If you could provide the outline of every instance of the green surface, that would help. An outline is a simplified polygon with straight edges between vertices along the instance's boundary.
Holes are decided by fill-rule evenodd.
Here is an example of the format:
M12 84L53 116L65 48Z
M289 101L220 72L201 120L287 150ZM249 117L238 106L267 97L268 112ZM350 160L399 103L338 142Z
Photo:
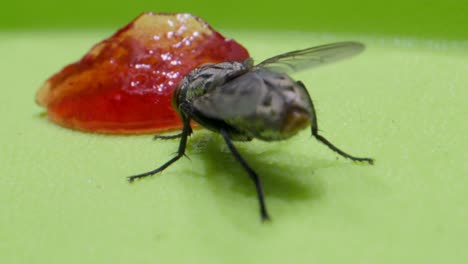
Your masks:
M326 34L223 31L247 46L255 58L261 59L286 51L339 40L360 40L369 48L357 58L296 75L307 85L318 110L319 127L324 135L337 145L353 154L375 157L376 166L357 165L341 158L316 141L305 131L288 141L274 143L254 142L236 144L264 181L267 203L274 222L262 225L259 220L256 197L253 186L217 135L198 129L191 138L187 153L191 160L183 159L160 175L131 185L126 182L126 176L152 169L168 159L177 148L177 141L155 142L148 136L106 136L80 133L56 126L41 116L42 109L34 104L34 94L44 79L65 64L78 58L93 44L112 32L0 34L0 70L2 74L0 147L1 153L0 198L0 263L413 263L465 263L468 259L466 248L468 241L468 211L467 116L468 55L466 43Z
M151 0L124 1L114 0L83 0L74 2L55 0L25 0L23 1L4 1L0 13L0 30L50 28L56 28L70 30L74 28L118 27L126 23L142 11L169 12L190 12L205 19L217 27L276 30L280 29L313 31L318 32L350 32L370 34L387 34L405 36L444 39L468 39L468 15L468 2L464 0L408 0L378 1L360 0L352 1L334 0L330 1L304 0L292 0L281 2L268 0L204 1L182 0L173 1Z

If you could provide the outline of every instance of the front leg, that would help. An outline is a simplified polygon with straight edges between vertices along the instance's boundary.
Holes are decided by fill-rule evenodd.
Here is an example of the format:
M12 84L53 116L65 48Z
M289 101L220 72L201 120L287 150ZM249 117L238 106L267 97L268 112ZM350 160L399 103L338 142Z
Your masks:
M181 138L183 135L184 131L181 132L173 135L154 135L153 139L156 140L160 140L158 139L164 140L168 140L172 139ZM190 126L189 125L190 130L189 128L188 136L190 136L192 133L193 132Z
M190 126L190 119L185 117L182 114L183 128L183 129L181 133L180 133L180 142L178 150L177 155L168 161L158 168L148 172L128 177L128 181L131 183L135 180L150 176L162 171L172 164L173 163L178 160L183 156L184 156L187 142L187 139L190 134L192 130ZM179 137L179 136L177 136L173 138Z

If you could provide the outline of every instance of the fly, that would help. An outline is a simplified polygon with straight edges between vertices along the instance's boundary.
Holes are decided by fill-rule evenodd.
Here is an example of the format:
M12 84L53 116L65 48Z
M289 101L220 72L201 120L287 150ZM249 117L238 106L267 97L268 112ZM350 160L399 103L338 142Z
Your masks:
M338 42L285 53L268 59L256 65L251 58L241 62L227 62L203 65L193 70L182 79L173 95L172 100L173 107L178 113L183 123L183 130L178 134L166 136L156 135L154 139L171 139L180 138L177 155L158 168L148 172L132 176L128 178L130 182L161 172L184 155L188 137L192 132L190 121L194 121L203 127L220 134L235 158L254 182L260 208L261 219L265 221L270 219L265 203L263 190L260 178L238 151L232 141L249 141L255 138L266 141L286 140L307 127L311 128L312 135L318 140L343 157L355 161L373 164L373 158L357 157L353 156L341 150L324 137L318 133L317 118L314 105L302 81L294 81L288 74L347 58L364 51L364 45L357 42Z

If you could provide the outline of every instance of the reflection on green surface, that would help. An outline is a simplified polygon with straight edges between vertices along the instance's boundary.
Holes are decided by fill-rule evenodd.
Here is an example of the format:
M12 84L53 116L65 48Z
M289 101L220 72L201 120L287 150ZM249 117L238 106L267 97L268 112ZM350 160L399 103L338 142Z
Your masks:
M48 33L0 35L0 70L3 74L0 141L2 161L0 181L0 263L331 263L462 263L468 259L465 246L468 242L468 209L466 152L467 146L466 115L468 55L462 42L430 42L329 34L224 32L249 48L252 55L260 60L282 52L340 40L358 40L367 44L367 51L354 59L302 73L296 77L305 83L316 103L321 132L348 152L370 155L378 160L375 166L357 165L342 159L304 132L288 141L275 143L253 142L236 145L263 179L268 205L274 221L269 225L260 225L254 187L217 135L198 129L190 139L187 159L182 160L162 174L131 186L125 181L126 176L153 168L166 160L177 148L177 141L155 142L148 136L102 136L71 131L50 123L40 115L42 110L34 104L34 93L44 79L67 63L78 58L93 44L113 31L90 33Z

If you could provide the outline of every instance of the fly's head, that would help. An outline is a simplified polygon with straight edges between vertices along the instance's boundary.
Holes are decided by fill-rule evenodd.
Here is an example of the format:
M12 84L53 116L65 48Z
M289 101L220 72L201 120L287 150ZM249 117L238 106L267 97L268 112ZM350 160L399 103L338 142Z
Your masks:
M194 69L183 78L174 92L172 99L172 106L177 110L182 102L184 102L192 105L193 100L208 93L213 90L236 77L246 72L251 68L253 63L252 59L248 59L243 62L226 62L215 64L204 64Z

